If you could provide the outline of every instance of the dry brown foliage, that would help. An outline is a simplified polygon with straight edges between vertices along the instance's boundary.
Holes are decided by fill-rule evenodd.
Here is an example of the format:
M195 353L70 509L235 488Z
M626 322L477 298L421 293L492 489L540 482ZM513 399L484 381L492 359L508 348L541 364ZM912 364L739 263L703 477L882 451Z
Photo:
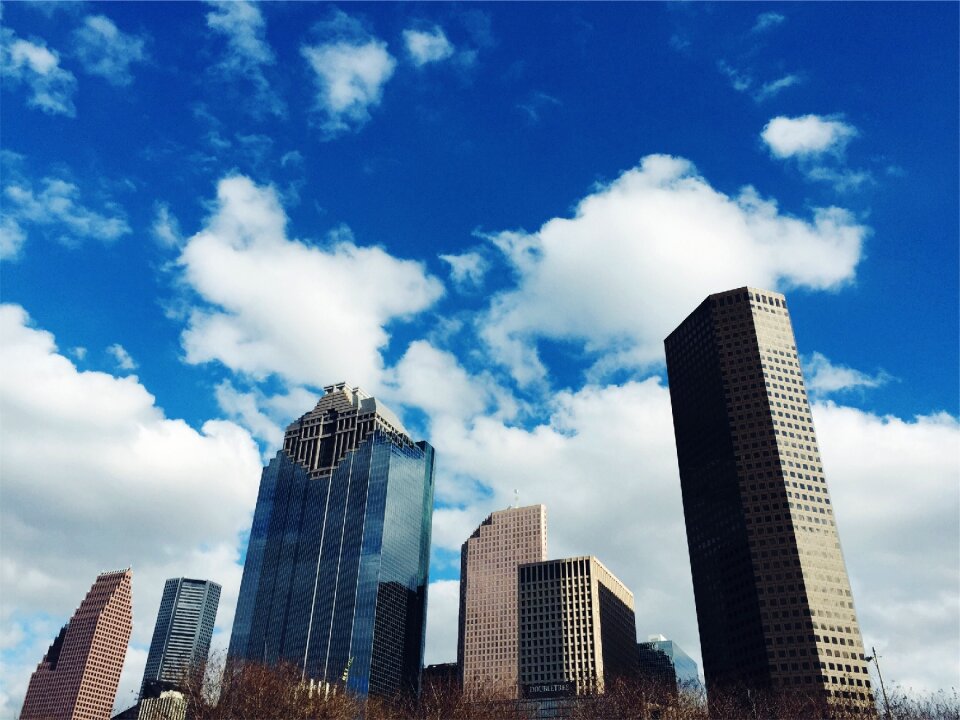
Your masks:
M682 688L678 693L665 686L639 680L614 680L602 695L568 698L552 703L552 709L540 709L533 701L513 701L475 691L466 696L454 679L425 683L419 696L404 693L391 698L370 698L365 702L351 695L341 686L323 692L302 683L300 670L291 664L272 667L246 663L221 665L211 670L198 668L184 679L184 691L189 705L188 720L392 720L535 720L539 717L572 720L860 720L960 720L960 700L956 690L918 697L895 689L889 696L889 712L880 701L876 714L858 713L824 704L798 692L712 694L709 707L701 687Z

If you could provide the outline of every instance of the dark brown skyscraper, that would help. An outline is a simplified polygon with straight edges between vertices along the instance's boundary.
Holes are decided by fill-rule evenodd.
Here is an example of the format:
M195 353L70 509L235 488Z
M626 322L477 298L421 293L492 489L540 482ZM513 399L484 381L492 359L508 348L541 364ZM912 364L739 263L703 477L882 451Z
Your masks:
M679 467L705 677L708 689L793 689L823 701L857 707L874 707L861 636L823 470L786 301L782 294L745 287L709 296L665 341Z
M132 570L102 573L97 579L67 625L63 627L31 678L20 716L21 720L103 720L110 717L132 628L132 605L131 590Z

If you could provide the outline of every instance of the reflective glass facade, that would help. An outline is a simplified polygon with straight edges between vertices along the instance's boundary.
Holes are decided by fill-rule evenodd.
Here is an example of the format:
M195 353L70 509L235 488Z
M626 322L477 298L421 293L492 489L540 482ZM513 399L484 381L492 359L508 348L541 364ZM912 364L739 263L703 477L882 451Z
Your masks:
M271 664L286 660L304 668L304 678L339 683L346 674L348 687L361 696L418 688L423 651L433 496L434 449L425 442L413 443L393 416L358 390L332 385L316 408L288 428L284 447L263 471L228 656Z
M665 681L675 686L690 688L700 687L697 663L684 652L676 643L661 636L655 636L647 642L637 644L638 650L641 676L655 682Z
M209 581L184 578L173 578L166 581L153 636L145 668L141 692L149 681L156 680L178 684L192 667L207 660L219 602L221 585Z

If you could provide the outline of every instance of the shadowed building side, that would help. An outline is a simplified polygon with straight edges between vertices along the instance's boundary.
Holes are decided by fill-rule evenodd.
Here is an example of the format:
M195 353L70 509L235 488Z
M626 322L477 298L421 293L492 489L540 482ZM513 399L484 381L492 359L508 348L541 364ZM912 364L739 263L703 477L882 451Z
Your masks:
M668 373L682 494L707 691L793 690L819 701L872 712L873 700L861 639L785 298L781 294L745 287L709 296L665 341Z

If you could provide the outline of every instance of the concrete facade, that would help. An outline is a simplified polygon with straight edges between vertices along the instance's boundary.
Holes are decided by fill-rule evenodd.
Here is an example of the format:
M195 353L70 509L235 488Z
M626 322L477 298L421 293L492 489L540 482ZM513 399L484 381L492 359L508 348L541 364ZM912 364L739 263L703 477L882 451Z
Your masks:
M779 293L745 287L711 295L665 340L666 355L684 509L707 689L792 689L819 700L857 708L874 707L863 646L823 468L786 299Z
M519 570L519 684L522 695L527 698L546 698L603 692L605 685L617 676L634 677L637 669L636 632L633 595L596 557L578 557L522 565Z
M20 716L21 720L103 720L110 717L115 698L132 628L132 571L128 569L104 573L99 576L67 625L61 630L30 680Z
M547 532L546 509L542 504L493 512L463 545L461 552L460 603L458 642L458 661L465 691L491 693L506 698L515 698L517 694L518 670L518 568L520 564L545 560L547 552Z

